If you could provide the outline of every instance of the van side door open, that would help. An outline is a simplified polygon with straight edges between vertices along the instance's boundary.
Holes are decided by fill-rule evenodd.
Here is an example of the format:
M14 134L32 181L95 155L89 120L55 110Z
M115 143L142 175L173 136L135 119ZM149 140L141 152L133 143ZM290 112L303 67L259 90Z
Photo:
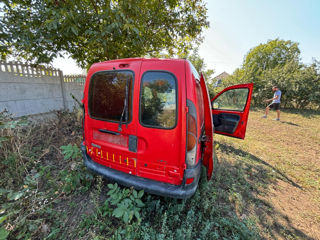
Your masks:
M253 83L248 84L244 84L236 85L226 88L218 94L211 100L212 106L212 113L214 129L214 132L218 134L229 136L237 138L244 139L245 137L247 123L250 106L253 87Z

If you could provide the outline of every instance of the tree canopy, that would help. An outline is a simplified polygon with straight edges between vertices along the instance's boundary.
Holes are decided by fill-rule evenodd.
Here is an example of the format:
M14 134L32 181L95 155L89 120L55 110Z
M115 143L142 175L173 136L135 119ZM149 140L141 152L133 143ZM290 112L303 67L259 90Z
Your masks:
M287 63L292 61L295 62L299 62L300 53L300 49L298 47L298 43L276 39L268 41L266 44L261 44L251 49L246 56L244 61L243 68L247 71L251 71L252 73L259 74L266 70L285 65Z
M87 67L94 62L127 57L153 56L164 50L172 54L180 54L187 53L194 45L202 41L201 35L203 28L209 26L207 19L207 10L203 0L143 0L139 1L131 0L56 0L52 1L44 0L4 0L0 7L1 14L0 31L0 51L2 59L12 56L23 59L36 64L49 63L55 58L65 53L69 54L81 67Z

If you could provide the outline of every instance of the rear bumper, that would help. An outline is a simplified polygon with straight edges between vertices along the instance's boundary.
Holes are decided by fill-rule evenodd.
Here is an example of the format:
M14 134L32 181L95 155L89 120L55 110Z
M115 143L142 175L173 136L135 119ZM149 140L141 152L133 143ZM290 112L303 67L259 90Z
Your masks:
M166 183L156 181L132 175L119 171L106 167L93 161L90 156L86 152L86 148L82 143L81 147L82 153L84 160L84 164L91 170L101 175L106 178L128 187L133 187L138 190L142 189L150 193L167 197L178 198L183 199L191 197L195 192L197 188L200 175L201 167L201 160L193 169L187 169L186 168L182 185L174 185ZM194 178L194 181L190 184L185 184L187 178Z

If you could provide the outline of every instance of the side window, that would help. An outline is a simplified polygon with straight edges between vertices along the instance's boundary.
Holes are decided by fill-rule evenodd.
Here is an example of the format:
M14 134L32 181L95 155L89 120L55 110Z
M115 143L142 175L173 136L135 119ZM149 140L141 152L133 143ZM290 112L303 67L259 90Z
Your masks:
M212 104L214 110L215 109L227 110L236 111L243 111L246 105L249 89L247 88L241 88L237 89L232 89L222 93L219 97L214 100Z
M126 95L126 84L128 87L128 123L131 119L132 103L132 94L133 76L133 72L129 71L105 71L103 72L99 72L93 75L90 81L89 92L89 113L91 117L102 120L111 121L120 121L122 115L122 121L125 122L124 106Z
M142 78L141 84L140 109L140 120L141 124L146 126L158 128L174 128L176 124L177 114L177 92L176 79L172 74L165 72L150 71L145 73Z

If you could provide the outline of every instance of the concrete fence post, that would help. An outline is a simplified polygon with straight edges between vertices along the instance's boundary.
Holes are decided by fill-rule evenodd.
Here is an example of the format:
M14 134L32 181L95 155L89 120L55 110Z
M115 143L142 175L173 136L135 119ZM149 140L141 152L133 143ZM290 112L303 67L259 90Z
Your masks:
M62 98L64 110L68 110L66 95L66 91L65 86L63 72L60 70L58 70L60 79L61 86Z

